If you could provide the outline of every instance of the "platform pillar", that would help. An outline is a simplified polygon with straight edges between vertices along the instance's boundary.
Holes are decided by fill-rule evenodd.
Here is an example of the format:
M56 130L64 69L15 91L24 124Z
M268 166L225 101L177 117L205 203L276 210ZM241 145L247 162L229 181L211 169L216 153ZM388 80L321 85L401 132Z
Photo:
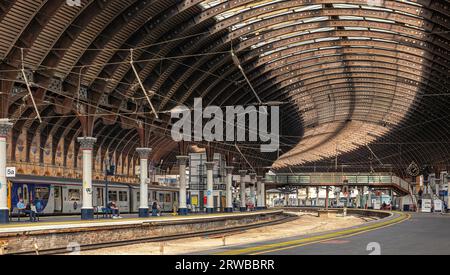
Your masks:
M261 204L262 209L266 209L267 208L266 203L266 192L265 185L266 179L264 178L262 178L261 183L261 195L262 199Z
M241 170L239 171L240 177L240 210L241 212L245 212L247 211L246 202L246 188L245 179L247 172L247 170Z
M207 201L206 212L209 213L214 213L214 203L213 198L214 200L213 189L213 171L215 163L213 162L207 162L205 163L207 170Z
M262 210L264 209L263 202L262 184L262 182L263 176L258 176L256 177L257 185L256 191L257 197L257 204L256 209L258 210Z
M179 184L180 182L179 199L179 210L178 208L179 215L187 215L188 213L186 195L187 197L186 178L186 170L187 162L189 158L189 156L177 156L177 158L179 166L180 179Z
M148 159L150 154L152 150L151 148L137 148L136 150L139 155L140 159L140 192L139 217L142 218L149 217L149 212L148 191L148 185L147 181L148 177Z
M13 123L10 123L8 119L0 119L0 224L9 222L9 218L8 197L7 192L8 194L8 184L6 176L7 154L7 137L9 133L13 126Z
M233 171L234 167L230 166L226 166L228 167L225 167L226 171L226 205L224 211L229 213L232 212L233 212L233 206L232 187L232 183Z
M93 194L92 183L92 170L93 152L94 146L97 140L96 138L90 137L82 137L78 138L78 142L80 142L81 146L83 162L83 186L82 190L83 194L82 203L81 215L81 219L85 220L89 220L94 219L94 215L92 195Z

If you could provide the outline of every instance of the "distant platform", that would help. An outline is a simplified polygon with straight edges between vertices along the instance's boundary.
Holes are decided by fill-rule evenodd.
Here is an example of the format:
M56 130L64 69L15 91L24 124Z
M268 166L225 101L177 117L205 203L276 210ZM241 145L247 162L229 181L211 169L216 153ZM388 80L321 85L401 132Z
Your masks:
M280 210L267 210L265 211L259 211L245 212L221 213L209 214L197 213L185 216L173 215L166 213L159 217L138 218L136 214L125 214L121 215L122 218L115 219L107 218L102 218L90 220L80 220L80 215L72 216L52 216L40 217L40 221L36 222L30 222L28 217L22 217L20 223L15 216L12 222L4 225L0 225L0 238L3 234L12 233L49 230L83 228L120 225L128 225L157 222L168 222L185 221L203 219L211 219L227 217L243 217L258 214L267 213L267 214L280 212Z

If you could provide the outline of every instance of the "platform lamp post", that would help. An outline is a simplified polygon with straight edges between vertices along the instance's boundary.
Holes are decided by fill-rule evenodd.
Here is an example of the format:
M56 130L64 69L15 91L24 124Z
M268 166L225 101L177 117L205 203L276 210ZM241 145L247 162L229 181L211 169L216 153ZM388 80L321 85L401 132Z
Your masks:
M109 184L108 177L110 176L114 176L115 174L115 165L113 164L111 164L111 158L108 159L110 160L105 160L105 195L104 199L105 207L108 207L109 199Z
M9 209L7 200L8 186L6 176L7 152L7 137L9 133L13 126L13 123L10 123L8 119L0 119L0 224L9 223Z
M151 148L137 148L136 150L139 155L140 159L140 197L139 216L140 218L144 218L149 216L148 193L148 182L147 184L148 176L148 158L152 150Z
M81 145L81 149L83 153L82 155L83 159L83 190L82 188L83 196L81 214L81 220L90 220L94 219L93 199L92 196L93 192L92 187L92 170L93 152L94 146L97 140L96 138L92 137L81 137L77 139Z

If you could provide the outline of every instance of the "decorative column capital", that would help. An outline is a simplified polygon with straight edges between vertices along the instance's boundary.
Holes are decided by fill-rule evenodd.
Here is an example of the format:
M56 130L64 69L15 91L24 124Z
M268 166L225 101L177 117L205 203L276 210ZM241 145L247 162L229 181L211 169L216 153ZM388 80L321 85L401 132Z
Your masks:
M178 164L181 165L186 165L188 160L189 160L189 156L181 155L180 156L176 156L177 161L178 159Z
M256 175L258 174L255 173L251 173L249 174L251 181L252 179L252 181L256 179Z
M207 170L213 170L214 168L215 162L205 162L205 163Z
M234 169L234 167L232 166L226 166L225 169L227 174L232 174Z
M264 177L262 176L258 176L256 177L257 181L258 182L262 182Z
M247 170L239 170L239 173L241 177L245 177L247 173Z
M152 148L137 148L136 150L139 155L140 159L148 159L149 156L152 151Z
M0 119L0 137L6 137L11 129L12 129L13 125L14 124L10 122L9 119Z
M94 148L95 142L96 144L97 139L92 137L80 137L77 139L80 144L81 144L81 149L84 150L93 150Z

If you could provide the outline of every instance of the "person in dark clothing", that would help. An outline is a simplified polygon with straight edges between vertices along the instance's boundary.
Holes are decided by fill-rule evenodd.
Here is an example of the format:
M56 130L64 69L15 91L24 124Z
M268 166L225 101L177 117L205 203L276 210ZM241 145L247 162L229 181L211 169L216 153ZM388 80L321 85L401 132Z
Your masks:
M158 205L156 201L152 204L152 216L157 216L158 214Z
M114 219L115 216L115 218L119 218L120 216L119 208L117 206L115 201L111 201L108 206L108 207L110 210Z
M30 222L35 222L37 221L36 214L36 210L37 212L35 205L31 202L32 203L28 203L24 211L24 213L28 214L30 217Z

